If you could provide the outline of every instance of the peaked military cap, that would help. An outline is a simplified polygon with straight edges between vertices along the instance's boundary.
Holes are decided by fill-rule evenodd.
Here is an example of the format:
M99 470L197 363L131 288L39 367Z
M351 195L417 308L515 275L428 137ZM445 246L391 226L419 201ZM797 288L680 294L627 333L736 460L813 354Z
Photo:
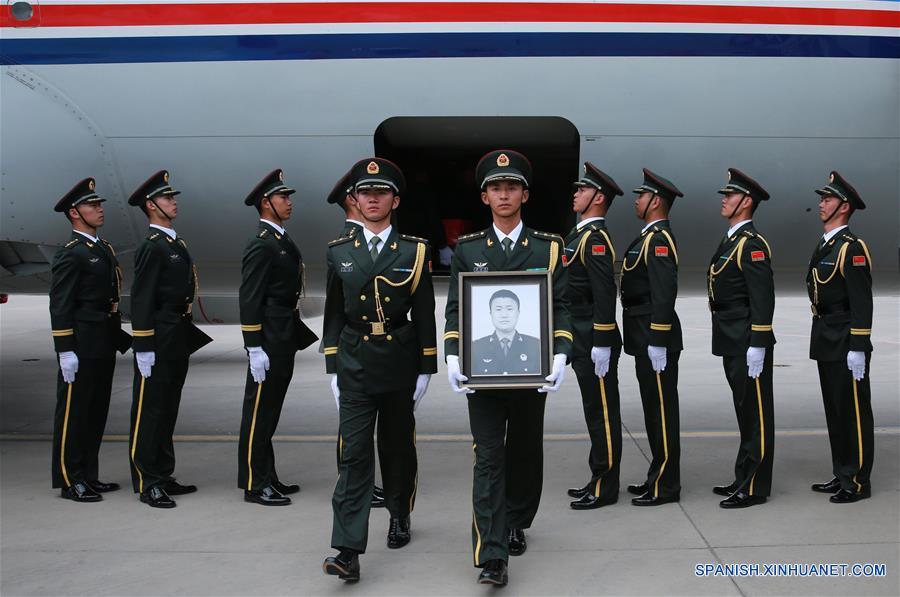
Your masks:
M161 195L173 196L180 194L180 191L174 190L169 184L169 175L167 170L161 170L154 174L142 184L138 188L131 196L128 201L129 205L136 206L142 206L145 201Z
M482 191L489 182L500 180L515 180L520 182L527 188L532 175L532 167L530 161L522 154L516 151L505 149L490 151L480 159L476 168L476 180L480 180L480 187Z
M584 162L583 176L573 184L577 187L591 186L604 194L610 200L617 196L624 194L622 190L611 177L599 169L590 162Z
M337 181L327 197L327 202L330 204L335 204L342 206L346 196L352 192L353 186L351 183L351 171L348 171Z
M845 202L849 203L853 209L864 210L866 207L860 196L853 186L836 171L831 171L828 184L814 192L822 196L834 196Z
M83 203L98 203L106 200L95 193L95 179L91 178L85 178L79 182L58 201L53 209L57 212L65 212L69 209Z
M281 194L290 195L296 192L295 189L289 187L284 184L283 173L282 169L276 169L265 176L256 186L245 199L244 202L247 206L257 205L262 199L267 198L275 194Z
M354 189L374 188L391 189L398 195L403 193L405 189L405 178L401 170L395 163L383 158L372 157L358 161L351 169L349 179Z
M674 201L676 197L683 197L683 193L669 180L658 175L646 168L643 168L644 182L632 191L639 194L649 192L662 197L670 202Z
M762 201L770 199L769 193L757 182L736 168L728 168L728 181L726 185L717 192L721 194L740 193L748 195L755 201Z

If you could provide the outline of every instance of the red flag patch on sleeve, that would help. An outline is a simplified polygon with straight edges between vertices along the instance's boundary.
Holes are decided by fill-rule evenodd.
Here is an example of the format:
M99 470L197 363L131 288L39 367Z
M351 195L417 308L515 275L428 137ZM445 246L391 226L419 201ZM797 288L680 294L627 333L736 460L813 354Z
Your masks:
M855 266L865 266L866 264L866 257L862 255L852 256L852 265Z
M751 251L751 260L755 262L756 261L764 261L765 259L765 252L761 250Z
M563 266L567 266L568 264L568 259L567 255L563 254L562 257L561 256Z
M669 248L666 246L658 246L656 247L655 248L655 256L659 257L662 256L668 256L669 254Z
M601 256L606 254L606 246L604 245L592 245L591 252L592 255L601 255Z
M431 272L432 272L432 260L429 260L428 263L428 271Z

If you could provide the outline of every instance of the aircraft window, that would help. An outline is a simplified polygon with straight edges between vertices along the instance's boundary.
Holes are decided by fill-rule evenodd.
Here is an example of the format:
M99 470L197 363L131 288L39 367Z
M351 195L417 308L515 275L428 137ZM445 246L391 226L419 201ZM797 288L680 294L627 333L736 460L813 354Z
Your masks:
M30 2L19 1L21 2L14 2L11 7L11 12L14 19L20 21L27 21L31 19L33 15L33 8Z

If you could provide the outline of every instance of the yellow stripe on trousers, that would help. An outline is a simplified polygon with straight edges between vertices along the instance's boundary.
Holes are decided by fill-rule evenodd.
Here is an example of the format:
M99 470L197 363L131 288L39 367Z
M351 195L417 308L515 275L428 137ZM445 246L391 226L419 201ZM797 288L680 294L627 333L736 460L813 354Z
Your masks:
M480 554L481 546L482 542L480 532L478 528L476 517L475 513L473 511L473 524L476 534L476 544L474 556L475 564L476 566L480 566Z
M252 468L252 451L253 439L255 431L255 426L263 382L259 382L258 387L249 434L247 462L249 474L248 475L248 483L247 490L252 490L252 481L253 477Z
M861 425L858 400L858 395L857 382L855 378L852 379L857 432L858 440L858 472L853 477L853 481L856 486L858 492L862 492L862 487L856 478L863 465L863 451L861 431Z
M63 425L60 452L60 462L61 470L66 487L72 486L69 480L65 463L65 449L67 438L67 428L73 388L72 389L73 383L68 383L66 406Z
M417 491L418 477L418 466L417 468L414 483L413 489L409 501L409 512L411 513L414 508L415 499ZM415 424L414 426L413 433L413 437L414 449L416 448L417 438Z
M660 407L663 439L664 459L654 484L654 497L658 497L658 487L659 481L665 469L668 458L667 436L666 429L666 422L664 402L660 373L657 371L656 376Z
M143 477L140 469L135 460L136 445L137 445L142 408L143 399L146 379L142 375L139 393L139 400L135 422L134 435L132 439L131 456L132 464L138 474L139 480L139 492L143 493Z
M610 429L607 402L604 379L603 378L599 378L600 387L606 437L608 461L607 472L612 469L612 464L613 454L612 450ZM599 497L602 477L597 480L595 487L595 497Z
M764 418L760 384L758 376L755 380L756 389L758 404L758 409L760 428L760 457L759 464L751 479L749 487L749 494L754 496L754 485L756 473L759 466L762 466L762 462L765 456L765 433Z

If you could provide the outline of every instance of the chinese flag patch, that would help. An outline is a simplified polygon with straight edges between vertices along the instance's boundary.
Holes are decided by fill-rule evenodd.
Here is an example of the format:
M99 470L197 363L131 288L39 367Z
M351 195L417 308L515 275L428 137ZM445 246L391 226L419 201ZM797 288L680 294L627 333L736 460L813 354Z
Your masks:
M592 245L591 252L592 255L601 255L601 256L606 254L606 246L604 245Z
M764 261L765 257L765 253L761 250L756 250L758 251L752 251L751 254L751 260L755 262L756 261Z
M568 264L568 259L567 255L563 254L562 257L562 262L563 266L567 266Z
M852 265L855 266L865 266L866 264L866 260L865 256L861 255L857 255L859 256L853 256L852 261Z
M659 257L662 256L668 256L669 254L669 248L666 246L657 246L659 247L655 247L655 256Z
M431 272L432 272L432 260L429 260L428 263L428 271Z

